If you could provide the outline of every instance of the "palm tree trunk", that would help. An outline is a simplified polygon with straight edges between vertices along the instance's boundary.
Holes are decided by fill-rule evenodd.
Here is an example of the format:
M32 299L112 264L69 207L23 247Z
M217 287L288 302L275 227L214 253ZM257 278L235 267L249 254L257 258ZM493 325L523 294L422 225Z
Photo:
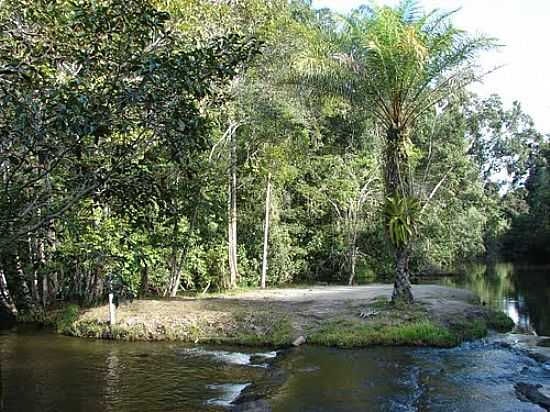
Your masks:
M404 146L403 135L403 131L394 127L390 127L387 131L386 135L385 162L385 191L387 197L404 196L410 196L409 168L408 157ZM395 248L395 276L394 289L392 295L392 302L402 301L408 303L413 303L413 298L411 286L409 279L409 245L406 243ZM386 222L386 230L388 232L389 222Z
M392 302L401 302L412 303L414 299L413 298L411 284L409 278L408 259L409 261L408 251L406 247L400 247L395 249L395 269L396 273L395 278L394 287L392 295Z

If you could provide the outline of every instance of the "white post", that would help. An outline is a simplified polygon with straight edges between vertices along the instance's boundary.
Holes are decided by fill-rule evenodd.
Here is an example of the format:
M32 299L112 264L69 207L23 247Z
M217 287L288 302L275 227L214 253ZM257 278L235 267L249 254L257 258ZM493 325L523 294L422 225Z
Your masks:
M109 313L110 317L109 318L110 324L111 326L116 324L116 307L114 303L114 296L113 292L110 292L109 295Z

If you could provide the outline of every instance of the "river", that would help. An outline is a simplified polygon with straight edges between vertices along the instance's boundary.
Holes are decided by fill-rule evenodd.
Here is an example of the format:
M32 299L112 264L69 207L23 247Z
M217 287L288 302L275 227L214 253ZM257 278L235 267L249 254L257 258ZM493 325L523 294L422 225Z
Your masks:
M439 278L436 282L446 286L465 288L472 291L486 304L496 309L507 313L515 322L518 330L525 333L537 334L543 336L550 336L550 267L539 267L515 266L509 263L498 263L494 265L475 264L468 266L465 271L465 275Z
M0 411L13 412L178 411L208 411L227 410L230 402L253 384L272 388L268 404L275 411L544 411L532 403L519 401L513 387L519 382L547 384L550 380L550 363L539 362L522 352L500 344L497 337L466 344L454 349L384 348L369 348L361 350L343 350L306 346L278 355L271 350L246 350L242 348L191 347L175 343L135 343L86 340L61 336L30 328L0 332ZM439 281L473 289L487 303L513 314L520 328L536 333L548 333L550 280L545 272L507 269L503 266L497 270L476 272L464 278L447 278Z

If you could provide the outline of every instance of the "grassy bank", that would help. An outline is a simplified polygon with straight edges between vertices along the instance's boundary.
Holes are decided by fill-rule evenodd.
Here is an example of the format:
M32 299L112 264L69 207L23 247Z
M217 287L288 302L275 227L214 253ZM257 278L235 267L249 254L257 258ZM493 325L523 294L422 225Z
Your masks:
M304 336L308 344L350 348L377 345L396 345L452 347L464 341L485 337L490 330L502 332L512 329L514 323L505 315L457 298L454 294L449 294L451 300L447 303L439 299L435 303L427 298L407 306L392 305L384 295L362 300L357 299L305 300L247 299L231 296L207 299L141 300L120 307L118 311L119 322L111 327L108 322L107 306L82 310L74 304L43 317L45 323L55 324L57 331L67 335L88 338L149 341L177 341L195 343L215 343L281 347L289 346L299 336Z
M513 321L501 312L489 311L478 311L474 317L471 313L463 314L457 314L455 319L436 319L424 305L395 306L389 303L382 303L376 302L373 306L380 308L377 314L371 321L364 322L357 320L341 319L333 320L311 331L309 342L315 344L348 348L361 347L374 345L397 346L418 346L451 347L456 346L465 341L483 338L491 331L504 332L513 329Z

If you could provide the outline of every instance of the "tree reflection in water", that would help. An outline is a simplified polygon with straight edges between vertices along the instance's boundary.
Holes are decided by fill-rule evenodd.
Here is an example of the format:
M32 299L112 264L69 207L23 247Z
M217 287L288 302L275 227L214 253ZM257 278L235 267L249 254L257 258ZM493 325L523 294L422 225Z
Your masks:
M467 288L476 294L484 304L504 312L514 320L518 332L549 336L550 332L550 268L544 267L515 266L509 263L498 263L493 265L475 264L467 266L464 275L442 278L439 283L448 286Z

